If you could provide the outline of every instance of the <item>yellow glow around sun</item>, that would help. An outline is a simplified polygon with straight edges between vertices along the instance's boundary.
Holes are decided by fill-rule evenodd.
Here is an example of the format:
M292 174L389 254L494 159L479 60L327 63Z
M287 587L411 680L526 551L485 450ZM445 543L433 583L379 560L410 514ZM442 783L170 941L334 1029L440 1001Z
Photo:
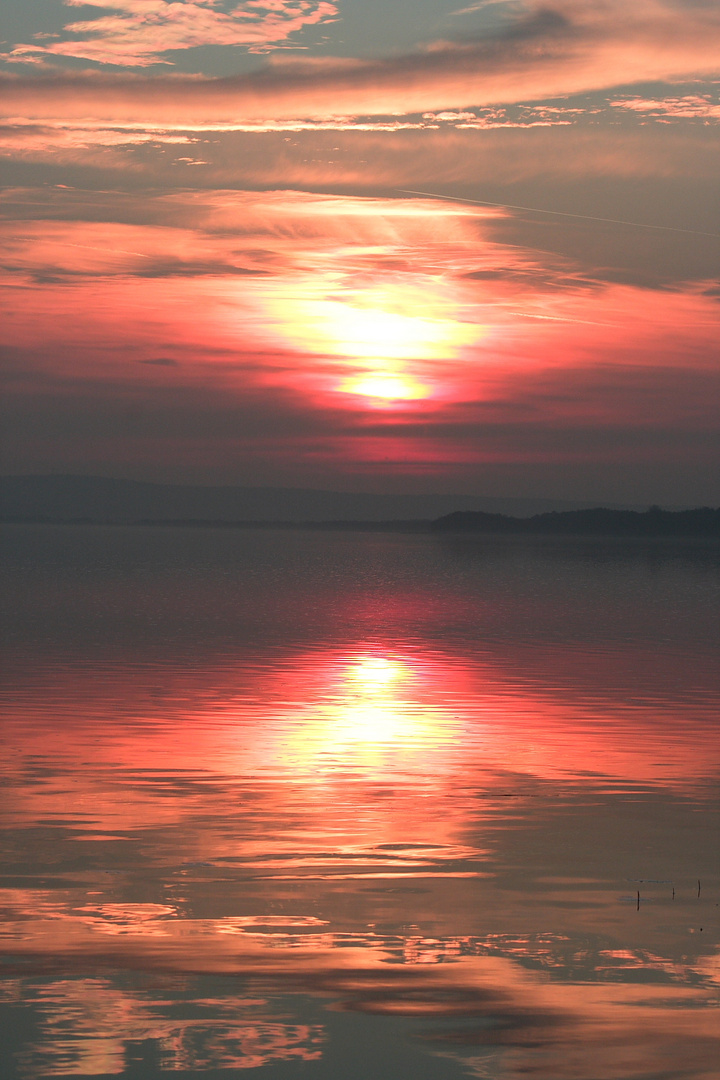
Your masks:
M435 320L371 307L366 308L334 303L328 305L326 331L334 342L338 351L358 358L379 359L430 358L437 355L438 348L447 336L447 327Z
M381 295L373 294L361 302L322 301L316 307L323 320L318 329L336 352L361 359L389 361L442 359L455 355L460 347L477 339L478 327L458 320L449 312L447 304L442 304L426 294L404 295L400 290L388 291Z
M311 352L368 362L372 366L401 361L441 360L454 357L463 346L475 342L482 334L482 327L459 318L458 308L435 287L413 288L388 285L372 288L361 288L343 295L326 298L307 296L296 301L284 294L275 306L278 329L295 344ZM333 283L321 277L310 285L310 289L333 291Z

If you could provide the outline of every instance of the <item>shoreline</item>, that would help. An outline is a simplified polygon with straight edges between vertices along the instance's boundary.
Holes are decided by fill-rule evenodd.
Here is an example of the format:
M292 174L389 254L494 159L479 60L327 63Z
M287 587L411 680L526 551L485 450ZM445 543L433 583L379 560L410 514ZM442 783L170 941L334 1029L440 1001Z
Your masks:
M704 546L720 545L720 531L626 531L609 528L554 528L535 525L535 519L512 519L502 527L449 528L444 525L442 520L344 520L288 521L258 520L248 521L189 519L137 519L123 520L82 518L0 517L0 526L37 526L113 528L192 529L258 531L376 533L432 536L456 541L489 540L601 540L700 543Z

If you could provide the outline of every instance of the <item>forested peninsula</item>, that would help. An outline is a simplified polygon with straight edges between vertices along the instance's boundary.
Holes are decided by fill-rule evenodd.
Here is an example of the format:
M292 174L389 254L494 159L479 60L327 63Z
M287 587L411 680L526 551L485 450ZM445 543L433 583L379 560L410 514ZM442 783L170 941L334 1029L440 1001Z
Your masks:
M691 537L720 539L720 508L705 507L678 511L668 511L652 505L646 512L600 508L541 513L528 518L517 518L506 515L472 511L459 511L440 517L430 524L431 531L438 533L461 533L529 535L581 535L631 537Z

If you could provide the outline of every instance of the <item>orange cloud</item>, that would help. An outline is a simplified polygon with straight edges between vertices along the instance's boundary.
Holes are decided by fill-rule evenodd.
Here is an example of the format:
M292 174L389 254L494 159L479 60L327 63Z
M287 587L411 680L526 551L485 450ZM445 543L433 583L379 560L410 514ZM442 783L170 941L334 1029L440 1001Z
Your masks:
M42 118L100 118L114 121L193 122L265 120L282 117L329 118L337 115L402 114L496 102L519 102L638 82L696 76L717 71L720 52L720 13L710 5L692 6L691 14L663 0L646 0L631 7L617 0L602 5L574 0L559 0L552 10L537 6L500 32L470 43L443 42L424 52L383 60L326 60L273 62L258 74L219 79L185 76L155 78L78 74L29 79L6 77L3 85L6 115Z
M680 119L701 119L705 121L720 121L720 104L709 94L693 94L681 96L660 98L646 98L638 96L621 98L611 102L612 108L638 113L649 119L663 118Z
M253 52L265 52L280 45L306 26L328 21L337 15L337 5L329 0L250 0L237 4L228 12L213 10L213 0L73 0L64 0L68 6L94 6L114 13L71 23L64 28L64 34L73 35L72 39L45 43L48 36L61 36L42 34L42 42L14 46L6 58L12 61L36 62L41 57L69 56L106 64L139 67L160 63L173 63L163 55L168 52L209 45L242 46Z

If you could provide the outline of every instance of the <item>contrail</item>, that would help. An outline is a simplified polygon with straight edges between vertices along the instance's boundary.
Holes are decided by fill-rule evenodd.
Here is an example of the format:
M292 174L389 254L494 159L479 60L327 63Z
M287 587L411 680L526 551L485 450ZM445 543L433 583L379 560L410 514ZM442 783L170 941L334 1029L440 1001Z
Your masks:
M60 246L67 246L89 250L100 251L112 254L127 254L149 259L153 257L144 254L124 249L108 248L98 246L81 244L66 242L61 242Z
M64 246L96 251L100 251L106 254L124 254L133 255L151 260L152 256L124 249L110 248L93 245L79 244L77 243L57 241L57 246ZM17 239L31 242L36 238L31 235L29 236L17 236Z
M552 321L556 321L568 323L598 326L613 326L618 325L612 323L587 320L576 319L569 317L561 317L518 311L506 311L505 314L517 316Z
M526 211L530 212L598 222L626 225L640 228L716 238L720 238L720 233L715 233L654 224L642 223L581 214L543 209L491 201L470 199L410 189L394 189L402 193L419 195L449 201L467 203L484 206L489 206Z

